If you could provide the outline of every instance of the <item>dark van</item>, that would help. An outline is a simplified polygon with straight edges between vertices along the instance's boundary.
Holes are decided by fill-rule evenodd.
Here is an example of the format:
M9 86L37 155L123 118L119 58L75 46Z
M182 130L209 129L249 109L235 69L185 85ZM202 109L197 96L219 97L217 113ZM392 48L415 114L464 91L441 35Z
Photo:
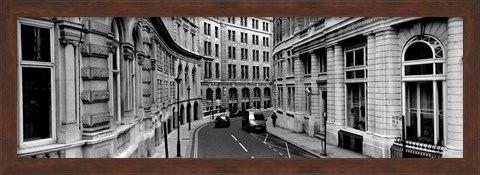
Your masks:
M245 129L249 131L256 130L258 130L262 132L266 132L266 119L262 111L244 111L242 117L242 129Z

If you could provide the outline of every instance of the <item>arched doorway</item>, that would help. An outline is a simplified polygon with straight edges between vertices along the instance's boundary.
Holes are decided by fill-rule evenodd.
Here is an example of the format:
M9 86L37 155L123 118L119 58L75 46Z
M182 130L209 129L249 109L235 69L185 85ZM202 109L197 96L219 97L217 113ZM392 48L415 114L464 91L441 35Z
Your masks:
M198 120L198 104L196 101L194 105L193 103L193 120Z
M184 106L183 103L180 107L180 111L179 116L180 124L183 125L185 121L184 116L185 118L184 113L185 111Z
M228 100L229 106L229 110L232 111L232 110L237 108L238 100L237 93L237 89L235 88L230 88L229 91L229 96Z
M172 110L173 118L172 123L173 121L172 125L174 129L175 128L177 127L177 121L176 123L177 119L177 112L175 111L175 107L173 107Z
M189 102L187 105L187 116L186 114L187 118L187 122L191 122L191 106Z
M254 101L253 103L255 104L252 106L258 109L262 108L261 107L261 92L260 88L257 87L253 89L254 95L253 101Z
M250 108L250 97L249 99L250 95L249 92L250 90L246 87L245 86L242 90L242 110L245 110Z

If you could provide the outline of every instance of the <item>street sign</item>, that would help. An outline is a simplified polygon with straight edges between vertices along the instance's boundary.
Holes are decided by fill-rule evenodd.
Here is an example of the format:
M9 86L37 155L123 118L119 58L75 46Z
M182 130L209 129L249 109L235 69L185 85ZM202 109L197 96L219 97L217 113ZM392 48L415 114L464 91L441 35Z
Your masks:
M402 127L402 116L392 116L392 124L394 128L401 129Z

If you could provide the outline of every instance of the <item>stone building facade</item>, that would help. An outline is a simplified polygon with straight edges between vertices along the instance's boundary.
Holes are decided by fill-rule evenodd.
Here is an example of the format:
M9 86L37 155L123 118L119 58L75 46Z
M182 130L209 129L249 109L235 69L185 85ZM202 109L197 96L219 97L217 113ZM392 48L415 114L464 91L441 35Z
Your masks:
M151 157L156 147L161 144L164 131L169 132L178 127L176 123L178 110L181 124L202 118L202 102L200 96L201 57L198 52L198 29L193 18L174 18L170 17L154 18L120 17L41 17L37 18L19 18L17 23L18 53L18 138L17 153L19 157L34 158L48 158L65 157L70 158ZM177 76L181 78L178 91L176 80Z
M268 83L270 79L271 71L270 67L272 42L271 36L272 32L271 18L253 17L199 17L200 37L200 52L204 57L203 63L202 90L202 95L204 102L204 114L216 113L222 107L230 109L247 109L252 107L261 108L268 108L272 106L271 97L271 88Z
M382 158L395 157L402 157L401 116L405 116L405 131L407 152L404 157L463 157L463 19L458 17L433 18L405 17L277 17L273 19L274 30L273 35L274 39L273 56L275 102L274 107L278 117L278 125L296 132L304 132L313 137L325 138L325 129L327 143L340 146L369 156Z

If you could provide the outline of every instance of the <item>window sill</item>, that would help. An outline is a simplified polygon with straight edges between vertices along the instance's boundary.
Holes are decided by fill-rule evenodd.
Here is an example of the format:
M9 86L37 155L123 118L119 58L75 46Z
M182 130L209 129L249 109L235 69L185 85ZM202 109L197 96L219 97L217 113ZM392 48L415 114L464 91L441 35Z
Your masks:
M295 77L293 76L289 76L285 77L285 79L293 79Z
M311 77L311 74L307 74L305 75L303 76L305 77Z

